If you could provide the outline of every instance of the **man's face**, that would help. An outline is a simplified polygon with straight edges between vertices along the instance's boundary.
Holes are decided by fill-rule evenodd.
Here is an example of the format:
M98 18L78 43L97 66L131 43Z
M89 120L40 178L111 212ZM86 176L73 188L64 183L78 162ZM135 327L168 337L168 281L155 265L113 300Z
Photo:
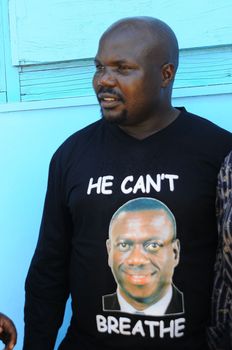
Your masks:
M179 263L179 240L173 240L173 227L171 222L164 210L146 210L142 211L121 213L114 221L111 227L110 238L107 242L107 246L109 257L108 261L120 290L121 293L127 301L133 305L135 303L142 303L148 306L158 301L164 295L171 284L175 266Z
M151 39L146 37L145 33L136 31L129 28L122 31L118 31L109 33L101 39L95 60L96 68L96 72L93 79L93 85L101 108L102 114L106 120L113 122L123 126L134 126L142 124L153 117L159 105L161 97L162 77L162 66L164 63L158 52L154 57L154 49L152 50Z

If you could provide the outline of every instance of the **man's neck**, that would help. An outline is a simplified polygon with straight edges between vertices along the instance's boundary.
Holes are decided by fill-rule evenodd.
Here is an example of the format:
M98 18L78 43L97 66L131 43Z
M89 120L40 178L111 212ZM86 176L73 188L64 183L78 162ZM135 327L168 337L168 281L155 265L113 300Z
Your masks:
M142 302L140 300L140 302L135 299L131 297L129 297L119 288L117 291L118 298L121 309L125 309L124 310L129 308L132 313L132 308L137 311L142 312L156 306L157 309L163 309L163 311L165 311L171 299L172 295L172 285L168 285L162 292L151 300Z
M169 125L179 116L180 112L181 111L173 107L171 107L167 112L163 113L163 112L157 115L153 118L148 120L143 121L143 122L137 125L129 126L125 126L121 125L119 126L124 132L133 137L139 140L142 140L156 133L165 128Z

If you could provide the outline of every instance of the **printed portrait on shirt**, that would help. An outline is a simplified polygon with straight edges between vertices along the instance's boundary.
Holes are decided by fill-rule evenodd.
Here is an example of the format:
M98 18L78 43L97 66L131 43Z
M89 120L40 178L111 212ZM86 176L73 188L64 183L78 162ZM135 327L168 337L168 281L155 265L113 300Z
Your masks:
M174 268L178 265L180 253L180 243L176 235L176 224L175 217L167 206L160 201L152 198L141 197L127 202L118 209L114 214L110 222L109 229L109 237L106 243L108 255L108 263L117 284L117 290L112 294L104 295L102 299L104 311L119 311L129 313L156 316L184 313L183 295L173 283Z

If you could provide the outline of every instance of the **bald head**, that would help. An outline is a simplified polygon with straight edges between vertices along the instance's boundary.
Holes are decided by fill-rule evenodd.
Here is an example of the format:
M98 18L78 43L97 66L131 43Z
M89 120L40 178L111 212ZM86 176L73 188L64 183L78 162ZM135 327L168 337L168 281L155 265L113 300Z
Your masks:
M164 22L156 18L150 17L140 16L142 17L134 17L124 18L112 24L103 34L101 38L101 41L105 39L110 36L125 33L125 35L130 36L133 41L141 40L146 46L146 49L149 49L152 53L155 61L159 55L161 61L165 63L173 63L176 72L178 66L179 54L178 42L176 37L172 29Z
M123 220L130 214L137 213L135 214L141 216L146 215L150 213L152 220L152 225L157 228L166 225L171 235L171 239L176 240L176 221L174 216L170 209L162 202L156 199L147 197L141 197L134 199L130 200L122 205L114 214L111 219L109 230L109 237L112 233L112 226L118 219ZM155 222L154 216L158 220Z

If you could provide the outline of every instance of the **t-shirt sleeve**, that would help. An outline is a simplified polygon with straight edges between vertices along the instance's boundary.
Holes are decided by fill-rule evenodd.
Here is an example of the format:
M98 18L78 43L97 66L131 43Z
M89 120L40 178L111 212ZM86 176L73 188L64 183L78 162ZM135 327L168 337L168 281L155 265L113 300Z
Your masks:
M58 330L62 323L65 306L69 293L69 284L68 279L70 250L72 226L69 212L64 202L64 195L62 192L62 182L63 180L59 158L55 155L50 162L48 184L40 230L37 246L30 266L25 285L26 296L25 305L25 334L23 350L51 350L54 346Z

